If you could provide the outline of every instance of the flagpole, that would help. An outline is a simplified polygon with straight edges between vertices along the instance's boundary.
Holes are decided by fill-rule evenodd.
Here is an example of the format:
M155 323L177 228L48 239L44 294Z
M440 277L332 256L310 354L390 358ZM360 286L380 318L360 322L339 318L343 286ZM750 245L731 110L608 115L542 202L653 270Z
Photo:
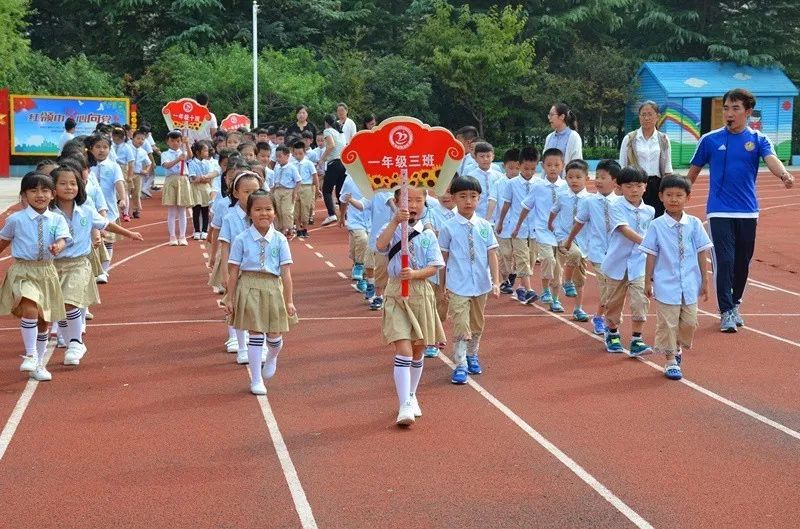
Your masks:
M258 125L258 62L257 39L257 23L258 5L257 0L253 0L252 9L252 17L253 63L253 113L252 128L255 129Z

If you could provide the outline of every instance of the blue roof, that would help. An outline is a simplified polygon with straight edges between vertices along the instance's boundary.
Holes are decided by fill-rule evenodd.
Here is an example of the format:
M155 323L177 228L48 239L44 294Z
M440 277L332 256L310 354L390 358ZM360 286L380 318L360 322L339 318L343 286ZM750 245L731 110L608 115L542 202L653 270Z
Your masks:
M750 90L755 96L798 96L798 90L781 69L774 67L763 67L741 66L734 63L706 62L645 62L639 71L640 75L645 68L650 71L669 97L681 96L690 97L711 97L720 96L730 89L743 88Z

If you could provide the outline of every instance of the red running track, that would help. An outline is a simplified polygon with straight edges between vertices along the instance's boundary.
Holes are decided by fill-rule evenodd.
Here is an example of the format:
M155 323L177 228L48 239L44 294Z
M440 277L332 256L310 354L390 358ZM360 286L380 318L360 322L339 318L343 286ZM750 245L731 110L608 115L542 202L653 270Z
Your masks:
M731 336L718 333L713 300L700 306L704 310L694 349L685 356L686 384L669 382L650 364L607 354L585 324L572 324L537 307L524 307L505 298L490 301L482 356L485 372L470 387L449 385L449 368L442 359L427 360L419 396L425 415L407 432L393 427L396 403L391 375L392 350L381 342L378 314L369 311L341 274L349 275L345 232L335 227L316 229L308 241L292 241L297 306L303 321L289 334L266 400L249 395L247 374L222 347L226 335L222 314L208 288L202 245L193 242L187 249L161 246L166 237L162 211L152 200L139 222L147 241L118 243L111 283L100 288L104 303L96 307L87 338L89 352L78 369L61 366L63 350L56 350L50 364L54 381L35 385L17 371L21 346L16 319L0 317L4 353L0 358L0 451L0 527L265 527L378 528L411 527L517 528L574 527L799 527L800 523L800 410L797 381L800 374L800 295L796 275L800 267L795 244L800 191L781 191L768 177L758 184L763 206L753 278L743 307L749 328ZM695 193L693 214L702 213L705 192L701 183ZM594 285L587 290L587 311L597 302ZM650 321L645 335L652 338L654 323ZM10 423L20 422L10 437Z

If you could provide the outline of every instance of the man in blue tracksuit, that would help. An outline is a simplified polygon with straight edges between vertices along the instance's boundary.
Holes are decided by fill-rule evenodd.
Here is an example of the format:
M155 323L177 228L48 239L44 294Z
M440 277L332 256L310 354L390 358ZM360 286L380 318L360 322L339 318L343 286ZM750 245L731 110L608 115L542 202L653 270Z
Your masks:
M760 160L763 159L770 171L782 181L787 189L793 186L794 179L777 157L769 139L760 132L747 127L747 123L756 103L755 97L747 90L737 88L726 93L723 98L723 116L726 126L703 135L698 144L687 177L694 183L704 165L709 164L710 172L710 190L707 205L707 216L714 247L717 301L721 316L721 331L732 333L745 323L738 312L747 280L750 261L753 255L759 207L756 191L756 180Z

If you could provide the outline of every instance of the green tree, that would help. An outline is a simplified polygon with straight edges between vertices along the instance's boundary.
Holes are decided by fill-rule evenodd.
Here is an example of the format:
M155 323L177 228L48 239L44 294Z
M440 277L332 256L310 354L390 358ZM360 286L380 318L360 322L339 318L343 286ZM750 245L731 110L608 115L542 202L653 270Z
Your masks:
M374 58L366 75L365 87L371 96L371 111L380 119L398 115L406 115L415 117L427 123L438 123L438 116L431 110L431 100L433 92L430 77L425 70L408 59L397 55L388 55Z
M29 40L23 35L26 28L25 18L28 14L29 0L0 0L0 25L3 29L0 33L0 63L2 67L0 71L0 86L14 86L15 81L18 77L18 69L30 53Z

